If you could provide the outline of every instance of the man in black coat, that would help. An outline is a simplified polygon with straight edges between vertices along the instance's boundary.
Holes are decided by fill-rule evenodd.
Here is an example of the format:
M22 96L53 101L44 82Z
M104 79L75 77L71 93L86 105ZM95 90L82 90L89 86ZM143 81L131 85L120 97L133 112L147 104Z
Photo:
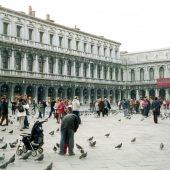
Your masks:
M70 113L66 115L63 119L61 126L61 133L60 146L60 150L59 154L62 155L66 154L65 153L64 150L64 146L66 142L68 142L69 150L69 154L70 156L75 155L73 151L74 145L74 134L77 130L79 126L79 122L78 117L74 114Z
M6 125L8 125L8 103L5 97L2 97L1 100L1 110L2 116L0 124L1 126L3 122L6 118Z

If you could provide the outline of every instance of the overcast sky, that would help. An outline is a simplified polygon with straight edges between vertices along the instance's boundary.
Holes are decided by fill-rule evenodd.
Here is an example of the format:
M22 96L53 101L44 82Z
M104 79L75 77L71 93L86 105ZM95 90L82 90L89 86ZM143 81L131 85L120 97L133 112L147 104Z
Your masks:
M56 23L71 27L75 25L83 31L97 35L103 36L109 39L122 43L120 50L123 51L133 52L140 51L150 50L170 47L170 0L1 0L0 5L14 10L21 11L28 13L28 6L31 5L36 12L36 16L40 18L45 19L47 13L51 14L51 19L55 20Z

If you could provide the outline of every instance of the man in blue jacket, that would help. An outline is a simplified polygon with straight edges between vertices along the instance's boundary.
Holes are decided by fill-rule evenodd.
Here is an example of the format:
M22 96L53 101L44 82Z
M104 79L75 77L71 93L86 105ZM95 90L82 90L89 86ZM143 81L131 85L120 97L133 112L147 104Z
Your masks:
M158 123L158 116L160 113L160 108L161 106L159 101L157 97L155 97L155 99L152 103L152 109L154 117L154 123Z

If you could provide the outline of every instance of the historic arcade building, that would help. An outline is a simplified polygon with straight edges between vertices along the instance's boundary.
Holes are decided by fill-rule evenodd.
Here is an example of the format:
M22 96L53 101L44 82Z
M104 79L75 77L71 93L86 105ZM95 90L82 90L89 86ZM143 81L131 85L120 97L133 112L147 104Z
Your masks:
M58 97L65 98L73 98L74 95L80 96L81 103L85 104L100 98L108 98L112 103L124 97L133 98L137 99L141 96L159 96L169 98L170 92L170 88L158 89L156 85L156 79L170 77L170 49L168 49L131 54L127 53L120 53L119 50L121 43L107 39L102 36L98 36L83 32L76 28L70 28L57 24L47 15L45 20L35 17L35 13L30 6L28 13L14 11L0 6L0 95L6 95L9 100L13 100L17 95L27 95L31 103L34 98L37 102L42 99L47 100Z

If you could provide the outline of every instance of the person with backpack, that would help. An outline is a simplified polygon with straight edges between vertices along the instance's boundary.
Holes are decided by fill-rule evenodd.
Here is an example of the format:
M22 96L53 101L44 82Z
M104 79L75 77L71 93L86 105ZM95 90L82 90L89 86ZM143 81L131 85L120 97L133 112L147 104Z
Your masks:
M19 122L19 127L20 131L23 131L24 127L24 122L26 115L26 109L29 109L29 106L24 99L20 99L17 105L18 116L17 114Z

